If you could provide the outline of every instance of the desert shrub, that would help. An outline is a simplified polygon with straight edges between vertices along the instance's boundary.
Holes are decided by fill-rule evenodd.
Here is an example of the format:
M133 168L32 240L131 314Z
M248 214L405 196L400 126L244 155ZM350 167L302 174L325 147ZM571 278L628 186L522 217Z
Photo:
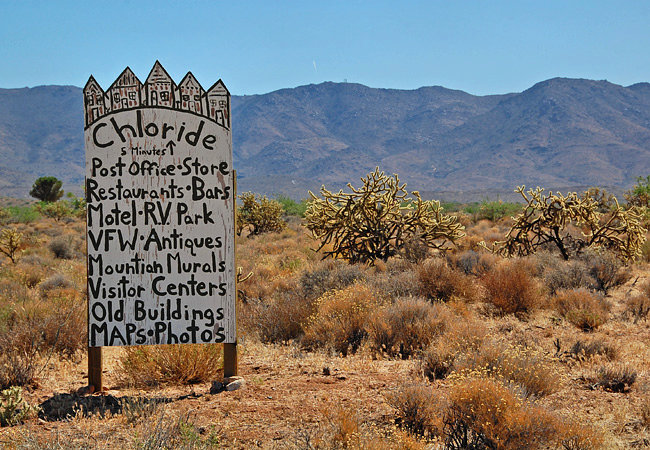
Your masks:
M54 287L47 291L47 301L38 301L30 300L19 305L14 304L6 313L3 327L0 327L0 346L8 351L4 352L5 359L4 370L7 380L12 378L16 380L15 384L23 385L32 383L35 373L35 365L39 356L48 355L54 352L65 358L74 359L82 348L86 348L86 326L85 299L80 291L70 288Z
M644 427L650 428L650 395L646 394L643 398L642 405L640 410L641 422Z
M449 396L449 403L444 416L444 427L445 449L509 449L540 448L556 440L557 419L546 410L521 401L511 389L492 379L469 379L454 386Z
M625 312L627 316L634 319L635 323L641 320L646 320L650 314L650 297L646 295L638 295L633 297L628 298L626 302L626 308Z
M307 208L307 201L308 200L304 199L298 202L285 195L278 195L275 199L282 207L285 215L303 217Z
M454 265L468 275L475 275L480 276L491 270L499 259L500 258L490 253L486 253L485 251L479 252L470 249L462 252L456 255L452 255L449 259L454 263Z
M629 206L636 207L646 208L650 208L650 175L643 177L637 177L637 182L635 186L624 194L626 200Z
M584 331L592 331L607 322L609 314L609 305L604 298L585 289L559 291L555 299L555 307L558 313L572 324Z
M57 273L40 282L39 287L40 293L43 298L47 297L48 293L53 290L58 289L63 289L75 287L74 286L73 282L64 275L60 273Z
M367 277L367 284L373 288L376 292L380 292L388 299L396 300L401 297L416 297L421 295L421 289L417 273L414 267L408 266L402 271L397 271L389 270L385 272L375 274Z
M433 258L426 261L418 267L417 274L421 289L421 295L433 300L448 301L455 298L471 301L475 300L479 294L471 278L458 270L449 266L445 260L440 258Z
M341 290L327 292L316 301L315 312L309 319L305 327L305 335L302 342L303 347L310 349L317 348L330 348L344 356L357 350L367 335L368 320L372 311L378 306L379 302L376 296L368 287L358 283Z
M263 300L253 301L246 307L253 310L247 313L251 316L248 320L250 323L248 327L252 332L256 333L261 341L267 343L283 343L300 337L304 334L303 326L314 312L314 301L305 298L294 292L284 292L267 301Z
M637 378L637 371L627 364L617 364L615 365L609 365L601 366L597 371L595 375L591 380L595 382L594 387L602 387L604 390L612 392L626 392L635 382Z
M15 266L11 275L25 287L32 288L36 286L51 272L46 266L39 264L27 264L26 261L21 261Z
M0 226L4 226L8 224L11 220L12 216L11 212L6 208L2 207L0 207Z
M223 346L219 344L177 344L173 345L141 346L126 347L122 356L119 361L118 375L122 382L127 385L139 387L154 386L162 384L191 384L209 381L215 379L222 369Z
M358 281L364 281L365 275L360 266L347 264L339 260L327 260L316 264L311 270L307 270L302 273L299 280L303 295L308 298L315 298L319 297L325 292L336 289L343 289Z
M61 356L68 359L75 359L79 351L87 347L87 318L85 297L83 293L73 288L59 288L48 291L48 300L40 317L36 319L35 327L40 330L42 338L42 352L54 351Z
M8 222L15 223L30 223L34 222L40 218L40 214L39 213L34 206L11 206L6 208L10 213L11 217Z
M150 419L158 410L158 408L162 402L160 399L143 397L126 397L121 400L122 413L127 424L133 424Z
M250 192L246 192L238 196L242 204L238 207L237 214L237 234L240 235L244 229L248 229L250 236L271 232L277 232L282 231L286 226L286 222L282 221L283 207L279 202L269 199L265 196L259 196Z
M548 252L540 252L531 257L531 261L536 264L538 273L550 295L555 295L558 291L565 290L582 288L591 289L596 289L596 283L586 262L582 259L574 259L567 261L557 257L557 256Z
M559 423L557 433L559 442L563 450L593 450L606 448L603 434L599 432L590 426L574 422L567 422L565 423Z
M31 405L22 397L22 388L15 386L1 391L0 392L0 426L12 426L23 422L31 416L35 416L38 408Z
M492 201L485 200L481 202L479 210L479 219L486 219L494 222L504 217L511 216L522 210L522 204L505 202L500 200Z
M48 243L48 247L52 252L56 258L65 259L73 259L76 255L73 245L71 236L58 236Z
M432 401L434 398L434 393L431 387L424 385L414 384L412 385L406 385L395 391L385 395L388 404L396 410L397 424L414 434L420 436L435 435L436 429L441 428L437 423L439 417Z
M520 388L520 395L527 397L533 396L538 397L547 395L558 390L559 386L557 372L553 365L553 361L540 350L491 340L487 340L478 348L468 348L462 349L456 354L453 364L454 371L463 374L474 374L479 373L483 376L497 379L516 385Z
M374 352L386 354L392 356L399 356L405 360L429 345L431 341L443 331L448 317L450 313L441 305L434 305L422 299L416 298L401 298L394 303L378 310L371 316L368 327L370 346Z
M617 347L600 339L596 339L589 341L585 341L579 338L572 346L568 353L578 360L587 360L596 356L603 356L609 360L614 360L618 358L619 352Z
M526 256L534 253L550 244L554 245L565 260L580 253L585 249L603 247L615 252L620 259L626 261L633 260L639 256L641 246L645 240L645 230L642 225L642 218L636 210L625 210L616 203L616 207L606 214L600 214L597 203L587 192L581 197L574 192L566 195L558 194L543 195L543 188L530 189L527 196L523 185L515 190L521 194L526 204L522 213L517 216L514 224L503 241L495 242L492 250L505 256Z
M414 263L418 263L424 260L428 257L430 253L430 249L423 240L416 236L410 236L404 240L402 246L399 250L399 255L406 260Z
M641 320L646 320L650 314L650 295L643 293L626 299L625 314L627 317L633 319L635 323ZM650 282L646 282L645 286L647 291L650 291Z
M352 192L347 194L342 191L334 193L322 188L320 198L310 192L311 200L305 213L305 225L315 239L320 240L319 250L325 249L325 255L353 262L373 263L377 260L385 261L390 257L398 254L406 241L420 240L428 248L445 249L448 242L454 243L463 236L462 227L455 216L444 215L438 201L423 201L417 191L411 193L415 198L409 198L404 184L400 184L397 174L390 178L378 169L362 178L363 186L357 189L348 184Z
M486 289L486 301L497 309L498 314L526 314L544 306L545 297L541 287L531 274L531 267L520 260L505 262L484 275L481 281Z
M582 257L586 262L592 276L596 282L595 288L607 294L610 289L623 284L631 277L630 271L621 264L620 260L615 257L612 253L605 251L587 251Z
M445 378L454 370L456 359L460 357L463 353L474 352L478 352L486 338L487 334L487 330L481 323L457 317L453 320L448 320L445 333L439 338L435 340L426 348L421 353L419 361L419 368L422 375L432 381Z
M0 348L2 348L2 352L0 352L0 389L6 389L13 386L35 386L38 361L38 352L40 341L40 337L38 332L25 326L19 327L15 327L11 325L0 334Z

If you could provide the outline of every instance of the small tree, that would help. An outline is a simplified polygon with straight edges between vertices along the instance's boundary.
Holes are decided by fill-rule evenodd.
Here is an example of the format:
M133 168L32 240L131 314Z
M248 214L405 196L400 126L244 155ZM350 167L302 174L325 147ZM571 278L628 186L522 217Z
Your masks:
M63 195L62 182L53 176L45 176L37 179L34 183L29 195L41 201L48 202L54 202L60 199Z
M410 193L416 198L409 198L404 184L400 184L397 174L388 177L377 169L362 179L363 186L357 189L348 184L352 192L347 194L341 190L336 194L321 187L322 199L310 192L311 200L305 213L305 226L311 232L313 237L321 241L318 251L330 245L332 249L325 252L325 256L340 257L353 263L358 262L373 263L376 259L385 260L399 253L408 241L412 245L414 240L429 248L445 249L448 242L454 243L463 236L463 226L459 224L456 217L442 214L442 209L438 201L423 201L417 191Z
M639 214L634 210L626 210L619 205L616 199L610 212L603 214L598 211L599 205L588 192L579 197L575 192L565 196L559 193L543 195L543 188L531 189L526 194L524 185L515 189L523 198L526 203L522 213L515 218L515 222L503 241L495 242L492 251L508 257L529 255L534 253L543 246L555 245L565 260L587 248L603 247L614 251L620 259L626 261L635 259L640 253L641 246L645 241L645 230L641 224Z
M284 210L281 204L274 200L269 199L265 196L257 196L251 192L246 192L238 196L243 204L237 209L236 220L236 229L237 235L241 235L245 227L249 229L249 236L256 235L268 232L277 232L282 230L286 227L286 223L282 219Z

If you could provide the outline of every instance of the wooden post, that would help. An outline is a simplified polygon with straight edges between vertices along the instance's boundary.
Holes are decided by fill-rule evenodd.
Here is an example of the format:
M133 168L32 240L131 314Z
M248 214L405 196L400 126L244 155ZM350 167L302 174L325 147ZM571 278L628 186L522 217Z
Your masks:
M103 386L102 383L102 347L88 347L88 384L91 389L91 392L101 392Z
M223 372L224 379L238 375L238 365L237 342L237 318L238 300L237 285L236 244L234 244L235 260L235 343L224 343L224 374ZM236 201L237 197L237 180L236 171L233 171L233 223L236 230L236 213L237 205ZM236 236L236 233L233 234L233 240Z
M103 387L102 378L102 371L103 367L102 360L102 347L92 347L88 346L88 384L91 393L96 392L101 392ZM87 327L90 331L90 291L88 288L87 302L88 318ZM88 255L88 239L86 239L86 255ZM88 222L86 219L86 236L88 236ZM89 201L88 193L86 189L86 201ZM88 257L86 256L87 273L88 271ZM86 180L85 178L84 187L86 186ZM88 333L88 338L90 338L90 333Z

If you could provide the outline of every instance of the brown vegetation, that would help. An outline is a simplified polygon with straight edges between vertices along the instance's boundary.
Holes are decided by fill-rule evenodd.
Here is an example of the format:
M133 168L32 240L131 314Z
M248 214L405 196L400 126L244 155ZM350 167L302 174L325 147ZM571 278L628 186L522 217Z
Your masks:
M324 253L311 250L313 243L297 218L287 218L288 226L279 232L237 238L238 265L249 278L239 285L240 370L247 383L242 391L209 394L211 382L221 378L222 346L154 346L105 349L107 395L80 398L115 398L123 407L114 413L83 413L80 400L70 401L82 412L69 411L68 421L40 422L31 416L0 432L0 446L46 447L63 438L72 447L105 446L136 448L170 445L185 447L280 446L308 448L427 448L435 445L466 449L470 444L490 448L629 448L650 437L647 387L650 382L647 317L650 309L650 269L645 261L625 266L605 248L566 261L559 255L543 251L525 258L505 259L476 247L475 242L501 240L513 222L505 217L496 222L459 215L458 222L466 225L468 241L440 256L406 243L407 250L366 266L339 259L322 259ZM8 256L0 262L0 387L23 386L22 396L29 405L57 399L56 392L72 392L85 384L86 309L83 221L46 219L12 224L25 238L13 264Z

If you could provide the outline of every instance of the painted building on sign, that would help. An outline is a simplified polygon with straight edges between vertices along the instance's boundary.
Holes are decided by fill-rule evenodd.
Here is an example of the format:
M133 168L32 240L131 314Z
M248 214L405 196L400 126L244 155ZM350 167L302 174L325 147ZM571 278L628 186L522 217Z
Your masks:
M144 89L145 93L144 97L145 105L152 106L174 107L177 87L173 80L158 61L156 61L148 77L145 82Z
M141 105L142 84L135 74L127 67L108 90L107 94L109 98L112 112L116 112L120 110L124 110L137 107Z
M225 128L230 128L230 118L228 113L230 110L229 99L230 101L230 94L221 79L219 80L211 87L210 87L206 93L206 100L208 115L210 118Z
M91 123L104 115L108 112L106 102L106 94L96 80L91 75L84 89L85 119L86 123Z
M230 93L221 79L206 91L196 79L192 73L188 72L178 85L174 81L161 64L157 60L143 84L128 67L124 70L112 85L105 92L91 75L84 89L85 125L87 127L100 118L110 113L143 107L163 108L187 111L209 119L224 128L230 129Z
M205 91L190 71L189 71L180 83L178 87L179 95L179 99L177 102L177 107L182 110L190 111L196 113L201 114L205 111L204 105Z

